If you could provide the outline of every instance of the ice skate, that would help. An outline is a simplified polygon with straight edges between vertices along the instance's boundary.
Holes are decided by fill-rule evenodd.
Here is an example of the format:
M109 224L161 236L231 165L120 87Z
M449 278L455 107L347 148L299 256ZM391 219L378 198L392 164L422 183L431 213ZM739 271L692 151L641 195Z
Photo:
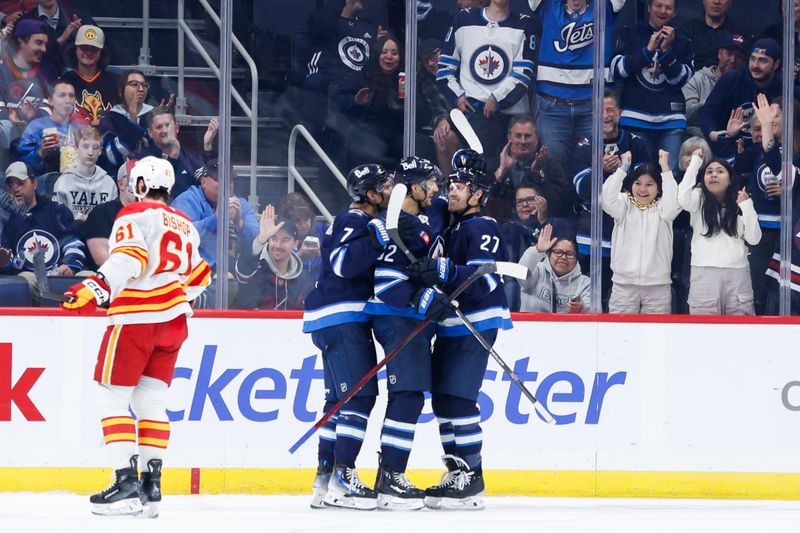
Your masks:
M318 467L312 486L312 500L310 505L312 509L316 509L325 508L326 506L323 501L328 491L328 486L333 470L332 465L326 461L320 461Z
M328 491L323 500L325 506L365 510L373 510L377 508L376 492L362 483L354 467L335 464L328 485Z
M90 502L92 506L92 513L100 515L135 515L141 513L142 509L141 492L141 485L138 478L137 469L137 456L132 456L130 460L130 467L120 469L115 471L115 480L113 484L101 492L90 496Z
M444 489L452 485L459 470L458 463L459 459L452 455L443 455L442 460L448 471L443 474L438 485L426 489L424 502L426 507L433 509L440 509L440 502Z
M439 504L441 509L446 510L482 510L484 506L483 496L484 492L484 483L482 475L482 468L470 469L466 463L459 458L456 458L460 469L454 473L454 476L451 484L443 488Z
M424 508L425 492L413 485L406 476L405 473L397 472L383 466L379 466L375 490L377 494L377 506L378 510L416 510Z
M162 461L159 459L150 459L147 464L148 470L141 473L141 485L143 509L142 515L145 517L154 518L158 517L161 498L161 475Z

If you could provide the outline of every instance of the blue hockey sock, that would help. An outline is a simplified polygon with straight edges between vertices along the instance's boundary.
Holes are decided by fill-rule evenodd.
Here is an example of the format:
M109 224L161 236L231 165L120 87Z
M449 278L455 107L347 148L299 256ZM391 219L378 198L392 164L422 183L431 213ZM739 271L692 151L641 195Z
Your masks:
M327 421L319 430L318 460L320 464L328 464L332 466L334 463L334 448L336 441L336 425L338 418L338 413ZM334 401L327 401L324 406L323 412L327 414L336 402Z
M456 449L454 432L452 423L448 413L449 404L446 400L450 396L434 394L432 397L432 404L434 413L436 416L441 440L444 453L448 455L456 455Z
M405 472L412 447L416 423L422 410L424 402L424 396L422 392L412 391L403 391L395 393L390 392L388 402L386 414L381 434L381 443L382 465L396 472Z
M440 433L442 437L445 453L451 453L463 459L473 469L480 467L481 463L482 437L482 431L480 425L480 411L475 401L448 395L442 395L441 401L444 405L444 410L447 416L442 417L437 414L440 424ZM448 422L452 431L454 443L449 446L445 444L445 430Z
M339 412L336 427L336 441L334 447L335 462L354 467L364 439L369 415L375 402L375 396L353 397Z

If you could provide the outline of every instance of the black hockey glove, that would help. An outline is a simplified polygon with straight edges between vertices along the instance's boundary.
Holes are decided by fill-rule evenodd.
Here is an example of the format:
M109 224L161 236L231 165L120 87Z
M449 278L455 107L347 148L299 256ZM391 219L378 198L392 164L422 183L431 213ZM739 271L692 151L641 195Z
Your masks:
M408 266L406 270L410 281L428 287L432 287L435 285L443 285L455 275L455 266L449 259L441 257L437 259L433 259L429 257L423 257L413 264Z
M423 314L432 321L440 323L455 313L455 308L449 303L446 295L431 288L422 288L415 295L414 300L416 307L418 313Z
M383 221L379 219L372 219L367 226L367 231L370 242L378 251L384 251L391 241L389 236L385 228L385 225Z
M422 229L421 224L416 217L406 216L401 216L398 221L398 232L400 237L407 246L410 247L419 239Z

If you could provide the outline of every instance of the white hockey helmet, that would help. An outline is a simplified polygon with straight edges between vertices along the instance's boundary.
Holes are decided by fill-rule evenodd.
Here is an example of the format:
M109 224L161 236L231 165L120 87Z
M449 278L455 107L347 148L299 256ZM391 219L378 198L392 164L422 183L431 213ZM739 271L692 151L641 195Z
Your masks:
M174 185L175 179L174 170L171 164L165 159L152 156L147 156L136 162L130 173L129 182L129 188L133 195L140 200L148 194L151 189L164 189L169 193ZM137 185L139 179L143 179L146 190L142 193L137 192Z

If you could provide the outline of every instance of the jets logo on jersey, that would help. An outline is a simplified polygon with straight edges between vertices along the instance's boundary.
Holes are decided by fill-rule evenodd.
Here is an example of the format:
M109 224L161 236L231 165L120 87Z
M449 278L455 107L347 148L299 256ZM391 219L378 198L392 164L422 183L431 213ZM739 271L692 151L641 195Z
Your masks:
M470 63L471 72L474 79L480 83L488 85L492 85L500 81L505 78L510 68L510 63L506 54L502 49L490 45L486 45L477 49L473 54Z
M579 26L577 22L573 22L564 26L560 33L561 40L553 40L553 46L557 52L562 52L578 50L591 45L593 41L593 22L585 23Z
M56 266L60 257L60 248L57 240L51 233L41 230L31 230L23 235L17 243L15 260L18 264L13 265L17 268L25 268L32 269L33 254L36 252L37 246L43 249L45 256L45 266L48 271Z
M642 69L637 75L637 77L641 84L653 91L662 91L667 88L666 77L658 64L652 64Z
M360 72L365 65L369 57L369 44L363 39L349 36L342 39L339 44L338 49L341 60L347 66L353 70Z
M767 164L762 164L757 170L757 182L759 187L762 191L766 192L766 186L773 183L780 183L780 178L774 175L774 174Z

